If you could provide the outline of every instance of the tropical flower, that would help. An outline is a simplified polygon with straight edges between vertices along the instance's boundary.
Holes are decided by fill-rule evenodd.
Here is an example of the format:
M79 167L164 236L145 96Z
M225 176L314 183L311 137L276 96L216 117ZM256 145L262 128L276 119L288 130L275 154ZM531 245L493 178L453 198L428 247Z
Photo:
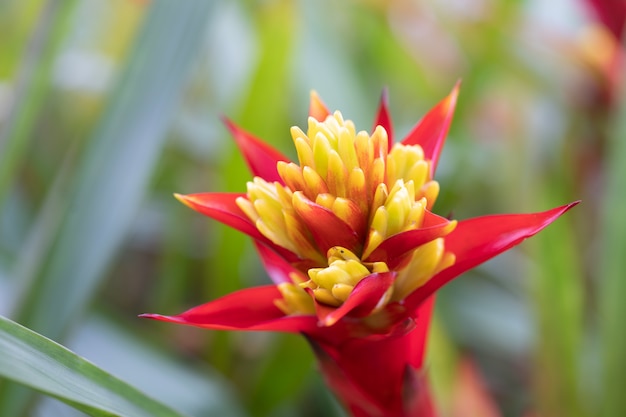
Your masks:
M577 203L539 213L486 216L457 222L434 214L431 210L440 190L433 176L454 111L459 85L424 117L401 142L395 143L385 93L380 103L372 134L359 130L339 112L331 113L316 94L312 92L307 131L294 126L291 131L299 162L290 162L283 154L230 122L225 121L254 175L245 193L204 193L175 196L191 208L250 235L274 284L241 290L174 316L147 314L142 317L211 329L280 331L304 334L311 344L328 384L354 416L435 416L421 368L435 291L457 276L534 235Z

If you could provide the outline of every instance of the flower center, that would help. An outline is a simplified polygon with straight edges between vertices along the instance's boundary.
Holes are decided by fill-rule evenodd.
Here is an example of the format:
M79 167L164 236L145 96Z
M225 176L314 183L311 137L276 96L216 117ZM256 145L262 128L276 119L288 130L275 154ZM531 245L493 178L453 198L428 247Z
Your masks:
M383 262L364 263L353 253L347 249L342 247L337 246L330 249L327 254L328 260L328 267L322 268L312 268L308 270L309 280L300 284L301 288L311 288L316 299L319 301L332 306L338 306L345 302L356 285L364 278L372 273L389 271L387 265Z
M303 275L291 283L279 285L283 298L276 304L286 313L310 313L314 308L309 296L304 289L310 289L317 301L332 306L338 306L345 302L356 285L364 278L373 273L390 271L383 258L372 262L364 262L384 240L396 234L422 227L425 211L432 207L439 192L439 184L430 177L430 161L424 159L424 152L420 146L397 144L389 149L387 132L379 125L371 135L363 131L357 132L351 120L344 120L339 111L321 121L310 116L306 134L298 127L292 127L291 132L299 162L278 162L277 169L283 183L269 183L257 177L247 184L247 196L237 199L238 206L253 221L260 232L273 243L288 250L317 267L301 271ZM442 239L433 241L415 250L410 264L413 277L399 272L392 299L400 300L428 279L442 265L449 265L451 258L445 253ZM319 222L334 217L339 227L335 230ZM421 268L416 275L415 268Z

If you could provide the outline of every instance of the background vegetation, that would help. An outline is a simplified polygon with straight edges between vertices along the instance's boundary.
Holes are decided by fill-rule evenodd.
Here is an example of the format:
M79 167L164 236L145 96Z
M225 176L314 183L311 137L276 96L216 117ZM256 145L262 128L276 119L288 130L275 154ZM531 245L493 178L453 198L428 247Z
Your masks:
M146 312L175 313L237 289L268 282L248 239L183 207L171 196L173 192L242 191L250 177L218 117L224 115L292 156L288 127L306 123L309 90L316 89L331 109L339 109L362 129L369 129L382 90L388 87L392 113L399 138L462 78L458 108L437 175L443 190L435 211L460 219L489 213L538 211L579 199L584 202L533 240L457 280L440 293L428 368L444 411L452 408L459 359L472 357L504 416L626 416L626 334L623 330L626 259L626 169L626 116L619 87L623 10L619 2L583 0L357 1L47 0L0 0L0 314L57 341L143 391L190 416L342 416L315 370L312 356L302 338L275 334L210 332L140 320L135 315ZM0 415L73 416L82 414L53 399L38 400L32 392L0 378Z

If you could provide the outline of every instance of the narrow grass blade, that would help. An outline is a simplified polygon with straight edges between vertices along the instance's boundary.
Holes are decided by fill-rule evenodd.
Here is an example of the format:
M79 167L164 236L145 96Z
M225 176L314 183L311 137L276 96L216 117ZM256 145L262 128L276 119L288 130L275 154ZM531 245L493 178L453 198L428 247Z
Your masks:
M626 89L623 88L618 110L614 114L612 129L609 135L610 142L606 154L608 158L606 195L602 204L601 249L599 260L600 282L599 300L600 312L600 329L602 337L603 355L603 383L601 403L603 409L600 415L609 417L626 415L626 397L623 392L623 388L626 384L626 334L624 322L626 315L626 304L624 300L626 293L626 218L623 214L623 209L626 205Z
M131 386L109 374L58 344L4 317L0 317L0 376L27 386L58 399L76 408L93 416L180 417L181 415L147 396Z

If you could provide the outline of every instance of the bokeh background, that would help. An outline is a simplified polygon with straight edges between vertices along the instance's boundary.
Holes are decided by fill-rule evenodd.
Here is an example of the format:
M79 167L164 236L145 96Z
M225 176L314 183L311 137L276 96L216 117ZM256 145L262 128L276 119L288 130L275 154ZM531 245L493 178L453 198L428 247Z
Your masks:
M626 13L626 3L620 0L371 0L367 1L48 0L0 0L0 313L67 346L112 373L191 416L343 416L342 412L322 382L304 339L291 335L205 331L137 319L144 311L173 314L232 291L268 281L248 239L184 207L172 197L172 192L243 191L250 176L220 119L223 114L293 157L288 127L306 124L309 91L315 89L331 109L339 109L361 129L369 130L382 90L387 88L397 136L401 137L461 79L462 86L456 113L437 174L442 190L435 212L459 219L491 213L539 211L580 199L584 202L535 238L453 282L440 293L429 350L428 371L443 411L458 417L472 397L458 387L461 364L471 360L503 416L626 416L626 330L626 260L626 140L621 88L621 34ZM82 415L57 401L15 392L0 379L0 416L77 416Z

